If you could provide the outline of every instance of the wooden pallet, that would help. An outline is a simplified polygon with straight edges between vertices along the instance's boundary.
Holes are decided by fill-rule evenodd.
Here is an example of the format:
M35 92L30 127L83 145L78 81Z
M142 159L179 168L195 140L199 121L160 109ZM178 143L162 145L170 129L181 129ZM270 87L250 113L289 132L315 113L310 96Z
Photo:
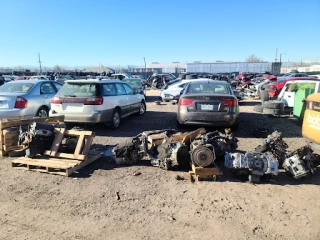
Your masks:
M55 137L54 141L50 150L46 150L44 154L53 157L58 157L77 160L83 161L88 159L88 153L91 145L95 136L95 133L91 131L66 130L65 128L57 128L53 131L55 132ZM65 137L69 137L70 136L74 136L78 137L78 140L77 145L73 154L63 153L58 152L59 147Z
M41 118L37 117L28 119L9 119L11 120L4 119L0 120L0 156L4 156L8 155L9 152L13 150L19 150L18 141L19 131L19 127L22 125L28 125L34 122L38 122L52 124L57 124L64 121L64 116L58 116L56 117Z
M203 180L210 180L215 181L217 180L217 176L219 176L223 175L223 174L218 167L197 167L193 164L191 164L192 170L193 171L189 171L190 177L191 180L197 182Z
M42 156L43 157L31 158L22 157L12 160L12 167L16 169L33 171L42 172L50 174L60 175L69 177L72 174L87 165L102 157L103 155L101 152L96 154L88 156L87 160L83 161L79 160L75 160L59 158L53 158Z

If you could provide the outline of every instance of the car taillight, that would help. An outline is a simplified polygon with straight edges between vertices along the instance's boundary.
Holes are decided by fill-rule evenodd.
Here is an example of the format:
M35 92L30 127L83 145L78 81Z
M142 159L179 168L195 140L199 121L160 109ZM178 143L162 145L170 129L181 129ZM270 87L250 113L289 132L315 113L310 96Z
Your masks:
M87 99L84 103L84 105L102 105L103 103L103 98L101 97L97 97L95 98L91 98Z
M59 97L53 97L51 100L51 104L61 104Z
M27 100L22 97L20 97L18 96L15 103L14 108L26 108L28 104L28 100Z
M234 99L224 99L222 102L223 105L229 107L233 107L238 106L238 100Z
M194 100L188 99L180 98L178 105L185 106L190 105L194 103Z

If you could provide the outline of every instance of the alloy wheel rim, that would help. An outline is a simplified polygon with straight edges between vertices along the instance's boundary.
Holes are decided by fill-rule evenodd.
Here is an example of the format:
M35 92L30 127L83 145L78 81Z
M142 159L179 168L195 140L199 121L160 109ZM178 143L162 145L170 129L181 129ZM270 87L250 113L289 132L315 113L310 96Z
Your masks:
M143 114L145 111L145 107L143 103L141 103L140 108L140 114Z
M42 109L42 110L39 111L39 117L47 117L48 115L46 111Z
M115 113L113 119L114 125L115 127L119 126L120 120L119 114L117 113Z

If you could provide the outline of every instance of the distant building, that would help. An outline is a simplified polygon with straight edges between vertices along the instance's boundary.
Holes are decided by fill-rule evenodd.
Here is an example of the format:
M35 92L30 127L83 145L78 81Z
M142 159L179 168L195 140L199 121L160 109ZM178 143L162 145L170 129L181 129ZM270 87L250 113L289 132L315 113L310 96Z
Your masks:
M294 70L296 70L300 72L320 72L320 65L310 65L312 66L300 67L299 66L293 67L282 67L281 69L281 73L289 73L293 71Z
M269 71L270 67L270 63L266 62L222 62L218 61L220 62L210 63L200 63L202 62L187 63L187 72L200 73L222 73L241 72L260 72Z

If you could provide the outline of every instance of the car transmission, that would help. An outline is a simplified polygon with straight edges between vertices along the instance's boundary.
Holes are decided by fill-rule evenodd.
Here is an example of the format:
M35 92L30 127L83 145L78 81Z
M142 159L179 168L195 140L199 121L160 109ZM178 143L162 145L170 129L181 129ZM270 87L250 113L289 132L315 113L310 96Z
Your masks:
M157 166L163 169L168 170L173 169L179 166L182 166L189 163L190 158L189 155L188 147L184 144L179 142L169 142L161 144L157 148L158 153L157 157L155 157L151 158L151 163L153 166Z
M238 153L227 153L225 156L225 164L224 162L225 167L233 170L241 175L249 175L249 181L257 183L260 182L260 177L264 175L277 175L279 171L278 168L278 161L271 158L269 154L257 152L248 152L244 154Z
M190 154L192 163L196 166L201 167L205 167L210 165L213 164L216 158L213 146L204 142L202 138L201 140L194 140L190 145Z
M20 128L19 140L18 144L19 146L23 146L21 147L26 150L26 157L34 157L38 155L39 154L43 155L45 151L46 150L50 149L54 140L54 136L53 132L55 127L55 125L46 124L37 122L34 122L28 126L25 130L21 125Z
M282 166L282 167L296 179L310 175L313 171L311 166L313 165L313 160L314 156L312 150L307 146L305 146L291 153L285 160Z

